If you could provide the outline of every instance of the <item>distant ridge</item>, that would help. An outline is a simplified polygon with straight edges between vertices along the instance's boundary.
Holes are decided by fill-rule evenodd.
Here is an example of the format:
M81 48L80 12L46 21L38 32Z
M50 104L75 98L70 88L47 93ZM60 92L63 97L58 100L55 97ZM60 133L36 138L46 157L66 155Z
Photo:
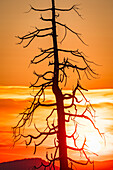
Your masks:
M47 165L48 163L40 158L30 158L32 159L28 158L30 159L14 160L16 161L6 162L0 163L0 170L34 170L34 166L38 166L37 167L41 165L41 161L42 162ZM94 166L94 170L113 170L113 160L108 160L110 161L95 161ZM73 168L75 170L93 170L93 166L90 164L86 165L88 166L76 165L74 165ZM59 170L59 169L56 165L55 170ZM41 167L40 170L44 170L44 167ZM48 170L49 170L49 166L48 168L45 169Z
M0 170L34 170L34 166L36 166L37 167L41 165L41 162L43 162L46 166L48 163L40 158L33 158L29 159L31 158L27 159L17 160L13 161L0 163ZM40 170L44 170L44 167L41 167ZM59 168L57 167L54 168L57 170L59 170ZM49 170L49 168L46 168L46 170Z

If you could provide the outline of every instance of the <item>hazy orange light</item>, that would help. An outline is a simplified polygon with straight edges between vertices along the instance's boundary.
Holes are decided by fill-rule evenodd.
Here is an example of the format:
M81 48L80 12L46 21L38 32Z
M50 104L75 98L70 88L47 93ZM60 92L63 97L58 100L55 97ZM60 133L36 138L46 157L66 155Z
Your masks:
M96 153L100 151L102 146L97 136L96 135L94 136L90 136L89 140L87 142L89 152L90 151L94 153Z

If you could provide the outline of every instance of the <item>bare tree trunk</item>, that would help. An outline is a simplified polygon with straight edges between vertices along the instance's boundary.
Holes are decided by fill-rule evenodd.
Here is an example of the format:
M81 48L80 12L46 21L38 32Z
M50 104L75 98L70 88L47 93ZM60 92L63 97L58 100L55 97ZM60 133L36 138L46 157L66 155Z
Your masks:
M57 142L58 146L54 145L55 149L54 156L51 152L51 157L50 159L47 152L46 157L49 162L47 166L42 163L39 167L34 167L35 169L39 169L42 167L51 169L55 169L55 164L54 164L56 160L60 160L60 170L67 170L72 169L73 163L82 165L86 165L89 163L93 164L93 170L94 170L94 162L91 161L87 155L85 148L86 142L86 136L80 149L76 144L77 139L75 135L79 136L77 129L78 123L74 123L75 128L74 132L70 135L66 135L66 124L65 115L67 115L69 119L68 120L69 122L71 117L76 118L83 118L91 123L95 130L97 130L101 137L103 137L103 133L100 133L99 129L95 125L95 111L92 106L83 93L82 90L86 90L81 86L79 81L81 78L81 72L84 72L87 78L90 79L89 75L95 79L98 74L94 72L90 66L91 64L95 64L94 62L87 60L85 55L77 49L76 51L64 49L58 49L57 44L56 23L64 28L65 28L65 33L64 37L61 42L64 40L67 34L67 30L71 32L78 37L81 42L85 44L78 33L74 31L66 25L56 21L55 19L59 16L54 14L57 11L65 11L63 12L74 10L81 18L81 15L77 12L78 8L75 4L71 8L65 9L55 8L55 0L51 0L52 4L52 8L42 9L38 9L31 6L30 10L28 12L32 10L35 11L52 11L52 19L48 18L44 18L41 16L40 20L45 21L52 22L52 27L47 27L39 29L35 26L35 30L21 37L19 36L16 37L21 41L17 44L21 44L24 42L28 42L23 46L24 48L28 47L35 37L39 38L40 37L46 37L52 35L53 45L52 47L45 50L41 49L41 53L37 55L31 60L31 64L36 64L40 63L48 58L54 57L54 62L49 62L49 65L54 65L54 71L49 70L42 74L37 74L35 71L34 73L37 77L36 81L30 87L39 89L38 90L33 99L31 105L21 113L21 117L16 126L13 127L13 132L14 144L22 138L26 138L25 139L26 146L29 146L34 140L35 144L34 155L36 152L36 148L40 145L46 140L48 136L57 135ZM25 129L25 125L30 126L33 120L34 111L40 106L43 107L52 107L52 111L46 118L47 127L42 131L37 128L35 124L34 125L35 131L37 131L37 135L23 133L23 129ZM68 76L65 70L66 68L76 70L77 76L76 82L77 84L75 88L73 89L72 93L62 93L62 92L58 84L64 82L66 83ZM76 161L71 158L67 156L67 148L74 151L78 151L83 154L86 159L86 162ZM63 62L59 61L58 50L69 54L80 59L80 63L84 63L83 65L75 64L74 60L71 60L67 58L63 57ZM44 96L45 96L45 90L49 87L51 87L56 99L56 102L46 103ZM78 114L76 107L77 103L81 103L75 95L76 91L79 91L85 103L85 107L82 113ZM54 119L52 124L50 124L50 118L55 110L57 111L57 125L54 124ZM74 143L73 147L67 145L66 140L67 138L71 138ZM66 100L71 100L69 105L66 106L64 102ZM75 113L71 113L71 109L73 106L75 109ZM45 83L39 83L39 79L44 80ZM68 168L68 161L71 162L71 166L72 167ZM69 108L69 112L65 112L65 108ZM57 157L57 152L59 148L59 157ZM88 117L86 113L90 113ZM43 96L43 101L41 100ZM38 138L39 140L35 142Z
M52 0L52 23L53 29L52 27L53 33L53 39L54 55L54 62L55 62L54 66L54 70L53 87L53 93L55 94L57 106L58 123L58 132L59 148L60 165L60 170L65 170L63 169L67 170L68 169L67 154L66 137L65 121L64 106L63 99L63 95L60 89L59 88L58 84L59 68L58 54L57 41L56 29L55 16L55 7L54 0Z

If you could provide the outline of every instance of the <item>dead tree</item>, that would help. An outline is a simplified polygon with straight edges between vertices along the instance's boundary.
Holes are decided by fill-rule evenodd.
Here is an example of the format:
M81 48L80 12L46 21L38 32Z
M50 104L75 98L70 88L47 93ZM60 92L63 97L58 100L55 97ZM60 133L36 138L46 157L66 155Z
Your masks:
M36 139L42 138L39 143L35 143L35 148L34 153L36 153L36 148L44 142L48 136L52 135L56 135L56 138L54 140L55 153L49 157L47 152L46 157L50 164L47 165L41 164L40 167L34 167L38 169L43 166L48 167L55 169L54 164L56 160L60 160L60 169L64 170L72 169L72 162L83 165L87 165L88 162L92 163L88 157L86 153L86 149L85 148L87 139L85 137L81 148L78 147L76 142L78 137L75 137L75 135L78 135L77 130L78 125L75 118L79 118L88 120L97 131L102 136L99 130L95 125L94 118L94 113L93 115L94 110L92 106L83 93L84 90L88 90L84 88L80 85L81 74L83 71L89 80L89 76L94 77L97 75L93 70L90 65L96 63L90 62L92 61L87 60L85 55L77 49L78 50L72 50L62 49L58 48L56 27L58 25L65 29L65 33L64 37L62 41L65 39L67 31L69 31L79 38L80 41L85 44L83 40L81 39L80 34L74 31L66 25L57 21L59 14L57 16L56 11L61 12L65 12L74 10L78 16L82 17L81 16L78 11L78 6L74 5L68 9L62 9L56 8L54 0L51 0L52 7L47 9L38 9L30 6L30 10L43 12L50 11L52 14L52 18L44 18L41 14L41 20L45 22L51 22L51 27L39 29L36 27L34 31L29 33L22 37L18 36L20 40L19 44L26 42L24 48L28 47L35 38L46 37L51 36L53 42L53 46L47 49L40 49L41 53L36 56L31 60L31 64L38 64L49 58L52 61L49 61L49 66L53 66L53 70L46 71L45 73L41 74L34 73L37 77L36 82L29 87L38 89L30 106L22 114L20 112L21 118L15 127L13 127L14 143L18 141L21 138L25 138L26 146L30 145ZM36 136L29 134L30 135L25 135L22 130L28 122L32 122L33 117L35 110L39 107L54 107L51 112L46 118L47 126L45 130L41 132L35 124L34 127L37 131L37 135ZM66 69L73 69L77 74L76 85L70 94L68 93L63 93L60 87L59 83L64 83L64 87L66 85L68 77ZM67 151L69 150L73 150L77 152L82 152L86 159L86 163L82 162L76 161L69 157ZM42 95L43 97L47 88L50 88L55 96L56 102L54 103L44 103L45 99L44 97L42 102ZM72 119L75 125L75 131L70 135L67 134L66 129L66 122L70 122ZM79 103L83 100L85 100L86 106L85 110L80 114L78 114L77 105ZM57 110L57 125L53 122L50 126L49 119L53 114ZM62 62L59 59L59 54L60 52L68 54L68 56L73 56L73 59L67 58L65 56ZM68 138L72 138L74 142L74 147L68 146L66 140ZM79 66L79 64L73 61L77 58L83 61L84 66ZM82 100L79 101L76 95L77 90L81 94ZM65 105L64 100L71 100L71 103L69 105ZM46 82L39 84L39 83L40 78ZM70 108L74 107L74 113L71 113ZM91 115L87 117L87 111ZM71 168L69 168L69 162L71 162Z

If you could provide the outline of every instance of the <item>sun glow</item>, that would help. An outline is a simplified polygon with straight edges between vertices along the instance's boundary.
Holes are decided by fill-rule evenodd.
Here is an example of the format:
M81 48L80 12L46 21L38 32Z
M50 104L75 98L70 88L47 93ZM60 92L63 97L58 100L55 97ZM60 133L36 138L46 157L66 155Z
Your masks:
M95 135L96 136L92 136L88 139L87 144L88 150L94 153L98 153L101 149L102 148L101 143L97 136Z

